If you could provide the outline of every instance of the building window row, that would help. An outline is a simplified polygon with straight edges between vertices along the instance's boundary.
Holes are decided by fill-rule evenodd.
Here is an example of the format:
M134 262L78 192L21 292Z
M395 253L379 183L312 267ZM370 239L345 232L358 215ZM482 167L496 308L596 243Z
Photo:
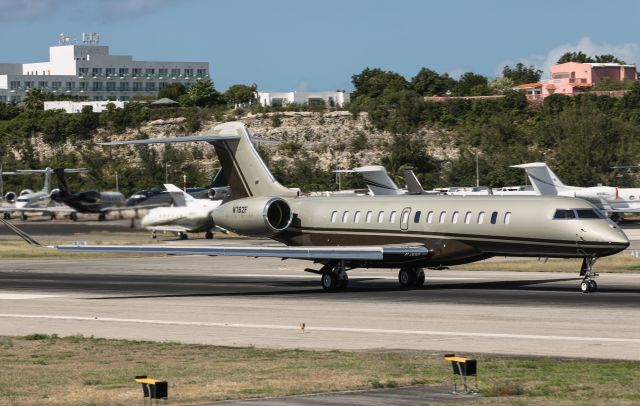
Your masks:
M133 77L186 77L190 78L195 77L200 78L209 76L207 69L197 69L187 68L183 69L175 68L170 69L166 68L130 68L118 68L116 74L116 68L90 68L82 67L78 69L78 75L82 77L88 76L99 77L105 76L108 77L113 77L118 76L122 77L131 75ZM196 75L193 74L195 70Z
M57 81L48 82L46 81L40 81L36 82L32 81L9 81L9 90L14 91L19 91L28 90L32 88L39 88L45 91L63 91L72 92L77 90L84 91L92 90L93 91L132 91L145 91L152 92L157 91L167 86L169 82L133 82L133 86L130 82L102 82L98 81L84 82L65 82ZM191 83L184 83L185 87L189 87Z
M461 212L457 211L452 211L449 223L454 224L477 224L481 225L485 223L486 212L481 211L476 214L468 210L463 216ZM387 218L385 210L379 211L374 217L374 212L370 210L364 214L364 223L372 223L376 219L378 224L385 223L385 218L390 223L395 223L397 218L397 211L391 211ZM362 212L359 210L353 212L353 217L350 211L343 211L340 215L338 211L332 211L330 219L332 223L337 223L339 219L343 223L351 222L356 223L360 222ZM501 216L496 210L488 215L490 224L497 224L501 221L505 225L509 225L511 218L511 212L506 212ZM433 211L429 211L426 216L426 224L433 224L437 214L438 223L443 224L447 223L447 211L441 211L437 213ZM422 216L422 211L415 211L413 219L414 223L419 223ZM407 224L409 219L409 211L404 211L402 220L403 224Z

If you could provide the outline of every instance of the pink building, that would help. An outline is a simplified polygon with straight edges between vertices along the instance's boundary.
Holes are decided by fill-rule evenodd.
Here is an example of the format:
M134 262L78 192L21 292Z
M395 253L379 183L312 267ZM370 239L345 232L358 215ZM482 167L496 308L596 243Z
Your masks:
M617 82L618 81L637 80L637 76L636 65L625 65L614 63L585 63L570 62L566 63L553 65L551 68L551 79L540 83L535 83L523 84L513 88L526 93L528 98L533 99L541 99L552 94L557 94L574 95L588 90L602 79L607 78L611 81Z

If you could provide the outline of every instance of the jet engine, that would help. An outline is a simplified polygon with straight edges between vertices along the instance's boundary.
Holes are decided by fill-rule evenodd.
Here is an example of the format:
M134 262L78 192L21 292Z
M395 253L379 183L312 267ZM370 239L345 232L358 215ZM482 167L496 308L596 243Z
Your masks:
M292 220L292 212L288 203L283 199L276 197L253 197L235 200L221 205L212 212L212 217L216 225L243 235L261 237L268 237L276 234L288 228Z
M571 197L581 198L589 201L598 203L602 199L609 201L613 201L619 197L619 193L618 189L614 187L602 186L597 186L586 188L560 192L559 195Z
M61 202L60 195L60 189L56 189L58 188L51 190L50 194L49 195L50 199L57 202Z
M208 194L209 199L214 200L223 200L228 196L230 192L229 187L214 187L209 189L207 194Z
M12 203L16 201L17 196L15 192L9 191L11 192L7 192L4 196L5 201Z
M20 192L19 196L23 196L29 194L33 194L33 191L29 189L25 189Z

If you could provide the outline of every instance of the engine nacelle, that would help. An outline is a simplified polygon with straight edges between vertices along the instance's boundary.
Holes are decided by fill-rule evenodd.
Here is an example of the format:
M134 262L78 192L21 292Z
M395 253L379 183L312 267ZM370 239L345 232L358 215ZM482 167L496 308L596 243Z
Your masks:
M279 233L288 228L291 223L293 216L290 206L284 199L276 197L255 197L235 200L221 205L212 212L212 217L216 225L242 235L260 237L268 237Z
M7 192L4 196L4 200L10 203L14 203L17 197L17 195L15 192L9 191L11 192Z
M20 192L19 196L23 196L29 194L33 194L33 191L29 189L25 189Z
M230 193L229 187L225 187L214 187L209 189L207 193L210 200L224 200Z
M579 198L593 202L599 203L601 199L608 201L612 201L618 198L618 189L614 187L602 186L598 186L594 187L590 187L586 188L560 192L559 195L563 196Z
M56 188L57 189L52 189L49 195L50 199L51 199L57 202L60 202L60 189Z

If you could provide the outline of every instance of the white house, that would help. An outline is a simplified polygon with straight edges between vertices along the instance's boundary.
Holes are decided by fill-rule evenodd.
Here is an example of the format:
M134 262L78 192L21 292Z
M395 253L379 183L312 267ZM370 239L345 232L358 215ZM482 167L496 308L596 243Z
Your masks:
M328 106L335 106L340 107L349 102L350 100L350 94L344 91L307 92L297 92L258 92L258 100L261 105L266 106L274 106L292 104L301 104L306 103L310 105L319 104L323 103Z
M99 35L95 33L83 34L82 44L76 44L74 40L64 34L60 34L58 45L49 48L49 61L43 62L19 64L13 63L0 63L0 102L21 102L29 89L38 88L50 93L84 96L93 101L116 100L125 101L136 95L156 95L159 90L171 83L182 83L187 86L200 79L209 78L209 62L141 61L134 60L131 55L110 55L108 46L99 44Z
M69 101L44 101L44 110L64 110L68 113L78 113L82 112L83 108L87 106L91 107L93 112L99 113L107 110L107 104L113 104L117 108L125 108L126 101L88 101L83 102Z

